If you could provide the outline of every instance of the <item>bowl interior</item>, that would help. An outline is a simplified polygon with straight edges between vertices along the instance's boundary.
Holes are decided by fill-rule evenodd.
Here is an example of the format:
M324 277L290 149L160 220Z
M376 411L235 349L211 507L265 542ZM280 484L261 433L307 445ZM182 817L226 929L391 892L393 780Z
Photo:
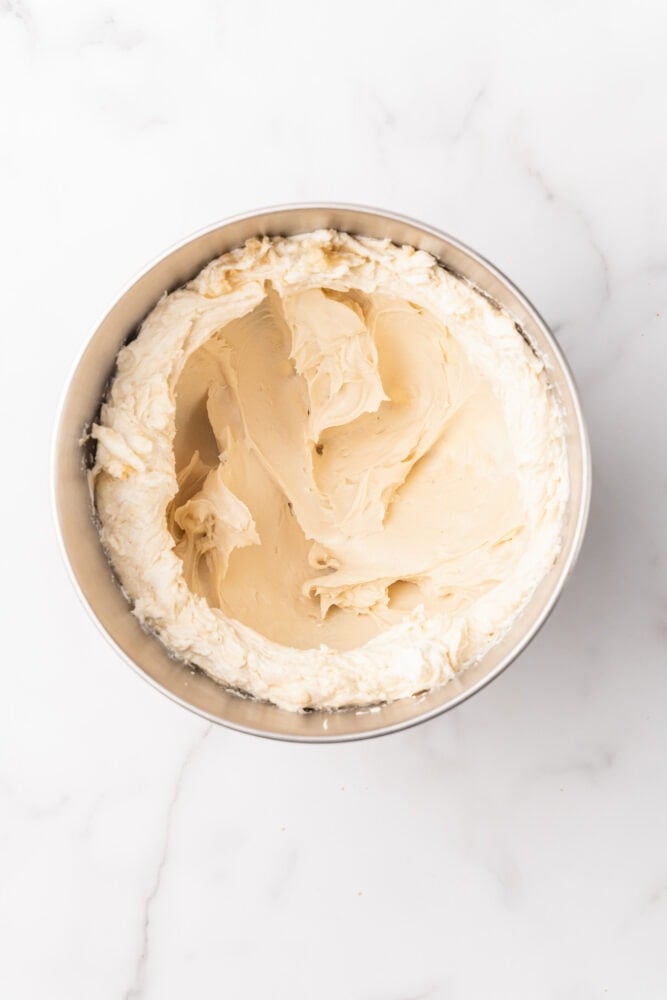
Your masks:
M80 358L65 394L55 439L53 478L54 500L62 546L74 583L83 601L117 651L147 679L175 700L212 720L246 731L282 739L322 741L359 738L399 729L449 709L496 677L533 637L549 613L578 554L587 518L590 483L590 463L586 433L575 389L567 365L542 319L528 302L497 269L457 241L411 220L369 209L323 205L272 209L222 222L177 246L150 267L120 296L94 332ZM564 412L570 483L562 549L555 564L505 638L478 663L444 686L421 696L370 709L321 712L293 713L232 694L203 674L172 659L158 640L145 633L131 613L102 549L92 515L81 436L98 409L119 350L165 291L171 291L194 276L208 261L257 235L291 235L321 228L333 228L425 249L452 271L469 279L511 314L546 362L549 378Z

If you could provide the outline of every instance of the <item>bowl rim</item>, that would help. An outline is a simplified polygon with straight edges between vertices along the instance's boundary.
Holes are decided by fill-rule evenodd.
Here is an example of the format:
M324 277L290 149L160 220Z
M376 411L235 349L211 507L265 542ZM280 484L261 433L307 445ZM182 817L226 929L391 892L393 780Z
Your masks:
M49 487L51 511L59 549L68 576L78 598L99 631L121 659L148 684L172 701L207 721L241 733L284 742L315 744L343 743L374 738L408 729L444 714L472 697L501 675L529 645L542 628L558 602L580 554L590 513L592 482L592 463L590 441L577 386L570 366L555 336L541 314L527 297L504 272L473 248L445 231L407 215L363 204L329 201L309 201L273 204L228 216L195 230L152 257L125 282L90 327L70 367L59 397L51 438ZM279 212L298 212L303 210L360 212L414 227L437 240L443 241L471 258L507 287L539 326L559 364L570 395L578 440L581 448L581 489L571 545L556 585L533 623L496 666L473 685L442 704L403 720L365 731L334 734L291 734L260 729L223 718L184 699L152 677L129 655L124 651L103 625L83 590L75 573L64 538L57 498L60 432L66 404L73 380L89 345L105 319L132 288L165 259L195 241L228 226ZM334 715L336 710L316 709L315 711ZM457 273L439 260L439 264L452 273ZM483 294L487 294L482 287L476 286Z

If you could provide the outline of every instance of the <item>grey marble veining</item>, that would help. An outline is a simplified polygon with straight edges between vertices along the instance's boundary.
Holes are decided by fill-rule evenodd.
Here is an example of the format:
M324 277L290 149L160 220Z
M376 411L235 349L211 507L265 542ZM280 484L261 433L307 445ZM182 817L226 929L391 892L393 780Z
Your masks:
M507 4L235 3L194 0L185 7L151 0L0 0L0 73L3 127L0 166L3 362L1 373L4 695L0 702L0 995L13 998L170 1000L187 996L290 1000L389 1000L663 998L667 990L667 780L667 518L667 218L664 41L667 17L661 4L511 2ZM60 565L49 513L47 470L53 412L73 357L108 301L134 271L171 242L216 218L266 204L310 199L365 202L419 217L470 243L510 275L554 326L579 382L592 439L595 479L590 527L577 570L545 630L501 679L453 713L415 730L369 743L324 747L275 745L209 727L143 685L116 658L84 615Z

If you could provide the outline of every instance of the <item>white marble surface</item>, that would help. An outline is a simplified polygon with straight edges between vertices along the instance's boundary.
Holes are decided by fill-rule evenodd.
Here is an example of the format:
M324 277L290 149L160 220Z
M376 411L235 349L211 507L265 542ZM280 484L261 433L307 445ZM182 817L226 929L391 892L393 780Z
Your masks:
M2 577L4 693L0 703L0 995L8 1000L214 997L289 1000L417 1000L421 998L661 998L667 996L666 605L667 324L666 15L662 3L262 3L0 0L0 250L2 273ZM56 550L47 489L49 440L60 389L86 332L120 285L147 259L181 236L220 217L264 204L309 199L360 201L414 215L448 230L490 257L524 289L555 327L578 378L591 432L596 480L589 532L577 571L546 629L503 678L455 712L407 733L365 743L324 748L273 744L211 727L152 691L118 661L77 603Z

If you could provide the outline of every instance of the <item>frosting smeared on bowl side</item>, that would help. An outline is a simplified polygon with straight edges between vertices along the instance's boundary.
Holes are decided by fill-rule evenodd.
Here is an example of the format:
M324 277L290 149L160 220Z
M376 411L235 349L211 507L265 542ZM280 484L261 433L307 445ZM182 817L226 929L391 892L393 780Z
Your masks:
M565 449L560 415L539 360L507 317L470 286L446 272L426 252L323 230L291 238L255 240L209 264L191 284L162 299L118 359L117 373L93 434L98 443L93 479L104 543L137 615L176 653L222 681L287 708L360 705L402 697L444 682L483 654L506 630L556 558L567 491Z

